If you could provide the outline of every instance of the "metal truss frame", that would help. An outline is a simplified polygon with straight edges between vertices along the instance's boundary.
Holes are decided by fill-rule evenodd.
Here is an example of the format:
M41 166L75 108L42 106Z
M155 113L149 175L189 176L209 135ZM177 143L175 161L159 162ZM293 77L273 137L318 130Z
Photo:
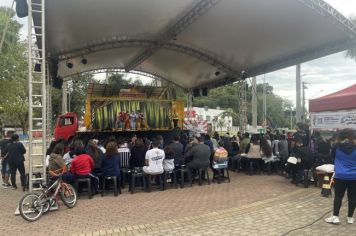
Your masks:
M157 38L156 43L153 47L148 48L138 55L124 67L126 71L130 71L143 62L152 55L160 48L165 44L172 40L176 38L179 33L180 33L190 25L194 23L199 17L203 15L211 9L222 0L201 0L190 10L171 27L168 29L161 35Z
M181 89L186 90L188 89L184 88L177 84L172 80L156 72L152 72L143 70L133 70L129 72L126 72L124 68L111 67L107 67L105 68L101 68L91 69L83 71L80 73L76 73L68 75L64 77L64 81L75 80L75 77L77 77L81 75L87 75L92 74L107 73L105 72L112 73L130 73L142 76L145 76L150 78L154 80L158 80L162 81L163 80L175 85L178 87L183 88Z
M356 40L356 26L347 18L340 13L334 8L323 0L296 0L304 4L312 9L317 11L320 14L328 17L332 22L337 24L344 30L349 33L351 39Z

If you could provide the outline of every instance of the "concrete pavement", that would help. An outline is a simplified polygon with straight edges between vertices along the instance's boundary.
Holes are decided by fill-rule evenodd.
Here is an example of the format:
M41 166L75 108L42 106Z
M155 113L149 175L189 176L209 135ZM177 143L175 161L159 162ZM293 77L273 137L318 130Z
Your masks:
M132 195L127 192L127 188L123 190L124 193L115 198L112 193L102 197L97 195L92 200L84 196L80 198L76 207L68 210L63 204L59 204L59 210L44 215L37 222L28 223L19 216L13 216L16 205L23 193L19 190L0 189L0 206L1 218L0 235L222 235L282 235L290 230L307 225L319 218L332 207L332 198L321 198L319 188L311 187L306 189L292 185L287 179L277 175L268 176L264 175L249 176L244 174L231 173L231 183L216 184L188 187L181 189L171 189L164 191L156 191L149 193L139 192ZM292 232L287 235L324 235L328 233L343 235L356 235L356 225L346 225L346 210L344 205L341 214L342 224L338 226L328 225L322 219L311 226Z

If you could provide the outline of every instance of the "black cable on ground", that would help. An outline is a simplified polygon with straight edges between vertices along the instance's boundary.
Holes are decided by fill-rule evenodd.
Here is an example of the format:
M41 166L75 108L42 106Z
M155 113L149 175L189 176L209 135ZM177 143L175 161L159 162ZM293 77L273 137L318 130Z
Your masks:
M311 226L322 219L328 214L332 212L334 210L330 210L326 212L322 215L322 216L315 220L313 222L303 226L290 230L280 236L285 236L292 232L306 228ZM349 200L345 200L342 204L343 205L347 203L348 201Z

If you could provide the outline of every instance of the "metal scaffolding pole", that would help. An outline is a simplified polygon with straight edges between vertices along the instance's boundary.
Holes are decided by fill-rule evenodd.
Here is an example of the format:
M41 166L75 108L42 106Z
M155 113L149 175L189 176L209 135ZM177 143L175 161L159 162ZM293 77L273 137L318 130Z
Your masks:
M296 122L299 123L302 121L301 103L301 71L300 64L297 64L296 67Z
M252 125L254 130L257 130L257 94L255 93L256 89L256 77L253 77L252 80Z

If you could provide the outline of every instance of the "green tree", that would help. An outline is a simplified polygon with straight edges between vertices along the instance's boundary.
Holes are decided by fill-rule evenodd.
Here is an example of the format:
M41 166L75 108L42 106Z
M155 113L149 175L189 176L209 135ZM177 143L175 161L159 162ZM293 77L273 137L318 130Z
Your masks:
M84 76L79 76L68 82L69 87L68 91L69 95L68 97L69 99L70 111L74 112L78 115L79 119L84 115L85 107L85 102L87 90L89 83L97 82L92 75L82 75ZM62 90L52 88L52 119L54 123L56 117L58 117L62 112Z
M0 106L3 112L1 114L2 123L6 125L19 126L26 132L28 124L28 109L27 76L27 48L24 42L20 41L19 32L21 25L13 19L15 13L11 10L4 8L0 8L0 30L2 33L5 26L6 18L10 15L11 19L10 20L3 47L2 52L0 55L0 84L1 82L0 91Z
M239 125L239 119L240 89L241 84L235 83L230 85L224 86L210 90L208 96L195 98L193 102L194 106L202 107L207 106L210 108L214 108L219 107L227 111L225 115L232 115L233 119L233 125ZM273 93L273 86L266 84L267 116L267 120L270 125L275 126L281 127L285 127L289 125L289 118L284 115L284 111L289 109L291 103ZM263 84L258 84L256 87L256 91L253 91L251 86L248 86L246 99L247 101L247 115L248 121L251 125L252 119L251 106L252 94L256 92L257 96L258 110L258 124L262 124L263 110Z

